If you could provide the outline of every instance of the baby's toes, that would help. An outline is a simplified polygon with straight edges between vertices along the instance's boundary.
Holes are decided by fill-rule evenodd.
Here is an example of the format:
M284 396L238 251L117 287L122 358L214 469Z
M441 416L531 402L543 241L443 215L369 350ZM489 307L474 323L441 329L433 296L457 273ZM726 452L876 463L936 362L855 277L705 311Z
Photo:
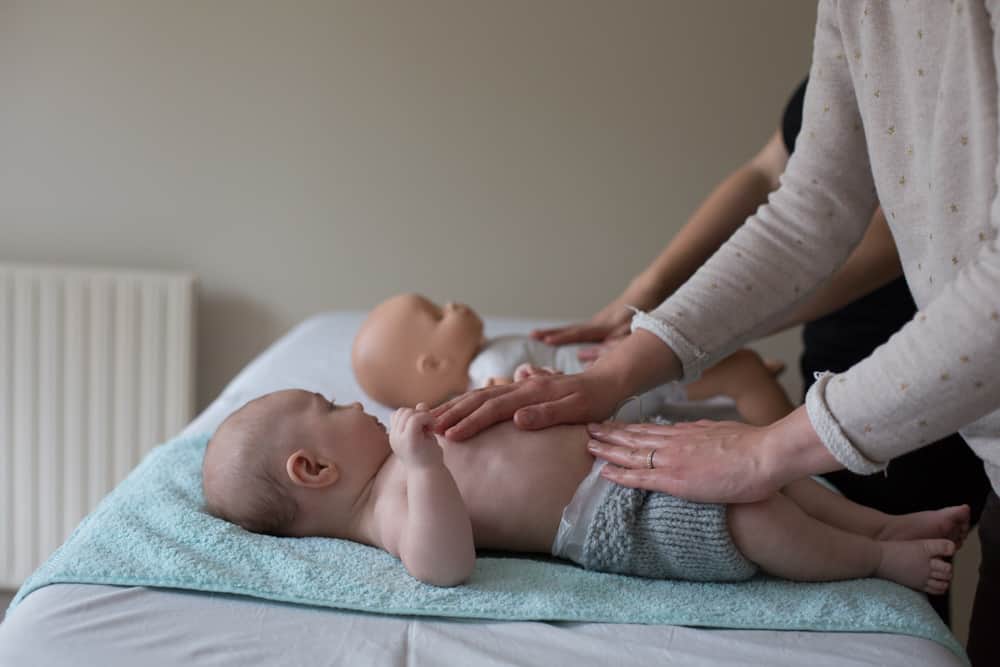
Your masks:
M955 544L952 540L946 539L926 539L922 541L922 545L928 557L933 559L953 556L956 550Z
M970 531L970 517L971 511L969 505L961 505L958 509L954 517L954 526L953 524L951 539L956 542L956 548L961 546Z
M938 595L945 593L950 586L953 571L951 563L935 558L930 561L930 569L929 576L924 589L926 593Z
M933 579L929 579L924 589L926 593L934 595L941 595L947 592L950 585L950 581L942 581Z
M950 581L953 575L953 565L946 561L936 558L935 558L930 561L930 576L932 579L936 579L944 581Z

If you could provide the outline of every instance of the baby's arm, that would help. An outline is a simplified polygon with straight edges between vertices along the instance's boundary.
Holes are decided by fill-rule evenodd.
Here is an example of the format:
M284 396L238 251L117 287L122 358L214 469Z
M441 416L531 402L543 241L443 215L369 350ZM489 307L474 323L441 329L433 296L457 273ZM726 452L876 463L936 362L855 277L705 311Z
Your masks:
M475 562L475 550L471 522L464 503L453 477L444 464L442 451L431 431L433 417L424 409L415 410L405 408L396 411L391 419L390 442L393 450L403 463L406 471L406 513L399 525L398 547L400 559L410 574L421 581L438 586L452 586L462 583L471 575Z

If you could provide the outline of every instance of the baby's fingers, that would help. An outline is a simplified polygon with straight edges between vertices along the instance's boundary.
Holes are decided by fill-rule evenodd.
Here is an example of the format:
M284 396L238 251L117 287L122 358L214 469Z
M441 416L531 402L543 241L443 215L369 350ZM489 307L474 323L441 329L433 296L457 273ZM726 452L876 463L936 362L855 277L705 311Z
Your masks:
M413 410L409 408L400 408L393 414L392 427L393 429L401 433L405 431L408 423L413 413Z
M419 430L425 433L430 431L434 423L435 419L431 413L424 411L419 411L413 413L410 417L408 424L408 426L414 430Z

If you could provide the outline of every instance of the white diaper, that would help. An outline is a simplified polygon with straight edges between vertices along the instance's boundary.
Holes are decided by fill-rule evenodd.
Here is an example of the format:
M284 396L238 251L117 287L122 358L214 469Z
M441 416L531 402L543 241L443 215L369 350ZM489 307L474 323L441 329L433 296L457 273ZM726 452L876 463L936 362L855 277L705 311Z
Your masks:
M592 522L596 512L614 483L600 476L600 471L606 462L596 458L589 474L580 484L570 502L563 511L559 527L551 549L551 555L576 562L581 562L587 531Z

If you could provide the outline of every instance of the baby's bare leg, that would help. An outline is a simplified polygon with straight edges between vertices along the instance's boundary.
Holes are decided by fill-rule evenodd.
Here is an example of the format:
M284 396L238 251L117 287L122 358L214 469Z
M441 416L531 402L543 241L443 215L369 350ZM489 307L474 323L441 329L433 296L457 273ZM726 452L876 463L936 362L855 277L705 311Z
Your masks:
M784 487L781 491L811 517L842 530L871 538L875 538L892 517L877 510L855 503L825 487L811 478L805 478L794 482Z
M937 510L900 515L890 515L856 503L839 494L832 491L809 477L787 485L782 492L813 518L846 531L881 540L904 540L924 538L946 538L961 546L969 531L970 511L967 505L949 507Z
M734 353L703 373L700 379L686 386L688 398L692 400L703 400L716 396L728 396L735 401L737 410L747 423L761 426L770 424L784 417L794 409L783 389L770 370L755 352L744 349Z
M730 505L728 509L729 528L735 544L746 557L770 574L798 581L827 581L878 576L892 580L915 589L935 593L945 592L951 580L951 565L942 559L954 553L954 543L943 539L931 539L900 541L880 541L831 526L810 516L788 497L777 493L769 499L756 503Z

